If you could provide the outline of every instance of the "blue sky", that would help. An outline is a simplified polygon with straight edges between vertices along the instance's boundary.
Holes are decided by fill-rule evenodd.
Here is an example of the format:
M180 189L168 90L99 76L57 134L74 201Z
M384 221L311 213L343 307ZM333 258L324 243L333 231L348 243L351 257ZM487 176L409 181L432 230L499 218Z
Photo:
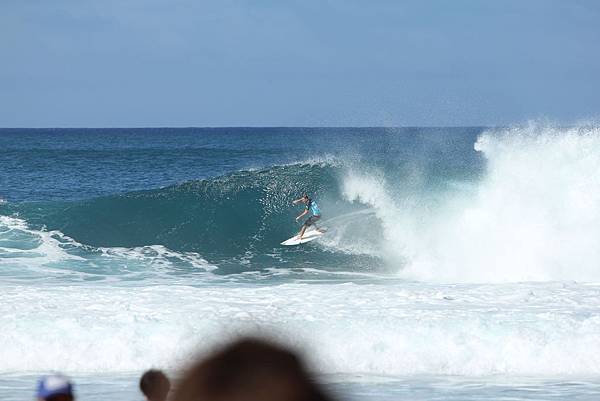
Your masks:
M592 0L472 0L409 1L361 0L217 0L0 0L0 127L269 126L403 126L504 125L542 118L562 123L598 118L600 111L600 1Z

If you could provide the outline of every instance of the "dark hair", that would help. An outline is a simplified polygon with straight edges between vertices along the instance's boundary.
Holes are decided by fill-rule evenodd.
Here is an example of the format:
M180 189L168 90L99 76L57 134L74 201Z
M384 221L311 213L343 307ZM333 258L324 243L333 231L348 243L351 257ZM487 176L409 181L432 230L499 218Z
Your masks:
M46 398L45 397L45 401L70 401L74 400L74 398L72 394L59 394Z
M218 351L207 358L196 363L187 372L177 387L173 401L233 401L237 400L254 401L329 401L330 399L310 377L300 359L293 353L286 349L259 339L248 338L240 340Z
M167 376L161 371L152 369L145 372L142 376L139 384L141 392L145 395L148 400L153 401L163 401L165 400L170 389L170 382Z

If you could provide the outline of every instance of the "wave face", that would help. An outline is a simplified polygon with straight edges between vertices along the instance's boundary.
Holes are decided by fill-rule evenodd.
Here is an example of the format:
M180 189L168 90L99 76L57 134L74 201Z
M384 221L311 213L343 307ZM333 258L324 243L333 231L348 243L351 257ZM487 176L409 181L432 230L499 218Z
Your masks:
M4 221L6 227L27 230L49 247L60 237L76 243L78 252L85 248L87 260L99 253L123 254L124 248L139 254L143 250L163 248L186 260L188 254L197 254L207 264L218 268L219 274L240 273L249 270L294 267L306 267L312 264L330 266L327 270L358 269L377 256L358 251L350 252L330 246L301 249L285 248L279 245L281 241L295 234L301 226L291 223L302 210L300 206L292 206L291 201L309 187L324 209L341 200L336 183L341 170L332 162L313 162L279 166L259 170L242 171L215 178L188 182L165 188L70 202L52 202L12 205L7 208L19 216L19 220L13 220L11 225ZM338 229L333 229L329 244L339 243L342 224L338 217ZM52 263L56 254L48 255L47 262ZM71 255L61 243L61 252ZM351 210L353 205L345 205L346 209Z
M306 164L275 167L263 170L239 172L211 179L193 181L160 189L130 193L62 204L35 205L32 212L26 207L20 210L31 224L45 225L50 229L59 229L66 234L92 246L120 246L131 247L152 244L161 244L180 251L202 250L208 254L227 256L240 254L258 244L266 243L269 248L290 233L289 222L294 213L291 201L308 186L318 195L329 187L335 188L334 167Z

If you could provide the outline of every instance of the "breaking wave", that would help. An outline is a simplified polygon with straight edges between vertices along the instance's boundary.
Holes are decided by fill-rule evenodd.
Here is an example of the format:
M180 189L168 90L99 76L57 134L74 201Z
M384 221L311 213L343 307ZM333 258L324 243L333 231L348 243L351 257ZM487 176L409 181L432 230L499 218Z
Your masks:
M201 255L202 264L219 267L216 272L226 274L258 269L313 268L335 271L374 271L422 281L465 282L499 282L564 280L595 281L600 280L600 182L600 129L594 126L562 128L532 124L528 126L484 131L472 146L471 154L453 153L453 157L462 157L472 161L454 163L463 168L462 176L435 162L436 154L427 163L402 161L377 165L363 158L350 161L315 161L241 171L214 178L187 182L168 187L79 201L11 204L0 205L0 212L17 217L44 236L59 241L62 235L97 250L111 249L110 253L127 252L187 255ZM319 200L329 234L309 246L286 248L278 244L299 230L293 223L298 210L290 201L306 190ZM484 160L483 168L472 162L477 156Z

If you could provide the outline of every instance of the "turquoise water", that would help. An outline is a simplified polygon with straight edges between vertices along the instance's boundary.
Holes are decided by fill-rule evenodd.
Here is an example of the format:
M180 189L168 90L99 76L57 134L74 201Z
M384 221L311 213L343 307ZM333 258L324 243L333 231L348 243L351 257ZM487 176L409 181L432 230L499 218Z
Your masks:
M136 379L142 371L152 366L166 369L173 374L195 354L242 334L264 334L305 354L308 363L329 389L344 399L511 399L597 399L600 367L600 253L596 244L600 231L600 131L592 126L564 128L535 125L502 129L468 128L338 129L310 128L0 130L0 245L0 372L0 397L11 400L30 396L36 375L55 369L72 375L81 386L81 399L95 399L108 393L122 399L139 399ZM278 244L299 230L293 219L302 209L290 203L306 190L318 201L328 233L323 238L300 247L283 247Z

